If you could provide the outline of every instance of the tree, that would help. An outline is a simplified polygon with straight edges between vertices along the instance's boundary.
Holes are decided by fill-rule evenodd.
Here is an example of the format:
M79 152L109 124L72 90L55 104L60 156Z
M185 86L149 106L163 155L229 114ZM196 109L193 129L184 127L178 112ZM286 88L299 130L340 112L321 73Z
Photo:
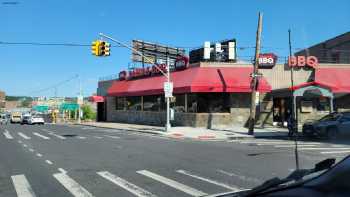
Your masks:
M81 109L82 109L83 113L83 120L95 120L96 118L96 113L92 108L90 105L83 105Z

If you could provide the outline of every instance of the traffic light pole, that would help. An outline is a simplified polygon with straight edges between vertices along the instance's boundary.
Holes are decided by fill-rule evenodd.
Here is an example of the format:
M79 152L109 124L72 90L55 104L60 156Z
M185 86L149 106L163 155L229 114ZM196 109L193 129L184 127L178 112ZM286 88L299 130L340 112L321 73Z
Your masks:
M137 50L130 46L118 40L106 35L102 33L99 33L100 36L108 39L122 46L127 48L136 53L142 57L148 62L152 62L152 60ZM165 131L169 131L170 127L171 127L170 122L170 98L168 97L166 97L167 104L166 117L167 120L166 121ZM167 73L166 73L161 69L159 67L157 64L157 63L154 64L155 68L160 71L161 74L166 77L168 84L170 83L170 72L169 57L167 60Z

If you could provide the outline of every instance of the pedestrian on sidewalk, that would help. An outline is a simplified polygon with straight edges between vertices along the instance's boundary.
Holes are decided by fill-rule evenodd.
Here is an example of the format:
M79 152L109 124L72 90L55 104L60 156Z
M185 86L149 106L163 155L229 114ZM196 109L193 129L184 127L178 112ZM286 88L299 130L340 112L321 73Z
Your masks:
M294 135L295 131L295 121L293 116L291 115L290 115L287 120L288 136L291 137Z

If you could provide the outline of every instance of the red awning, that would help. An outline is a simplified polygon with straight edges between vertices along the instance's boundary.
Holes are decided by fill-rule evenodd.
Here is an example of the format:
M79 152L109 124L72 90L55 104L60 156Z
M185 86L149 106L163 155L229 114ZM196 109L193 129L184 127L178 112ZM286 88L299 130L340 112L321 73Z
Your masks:
M311 82L307 82L296 85L289 89L297 90L303 87L314 85L324 87L331 90L334 93L350 93L350 83L348 79L350 78L350 68L341 68L337 67L339 68L317 68L315 71L315 80Z
M105 100L103 96L98 96L94 95L94 96L89 97L89 101L98 103L99 102L104 102Z
M224 67L195 67L184 70L171 73L171 80L174 84L174 94L208 92L251 92L250 86L252 69L251 67L232 67L228 68ZM131 96L152 95L163 94L163 84L167 79L163 76L157 76L153 77L124 81L115 81L108 90L108 95L113 96ZM263 92L267 92L271 91L271 87L268 83L265 78L261 77L259 81L258 91Z
M349 93L350 91L350 68L342 68L336 67L338 68L317 68L315 71L315 82L318 83L322 84L331 88L332 93Z

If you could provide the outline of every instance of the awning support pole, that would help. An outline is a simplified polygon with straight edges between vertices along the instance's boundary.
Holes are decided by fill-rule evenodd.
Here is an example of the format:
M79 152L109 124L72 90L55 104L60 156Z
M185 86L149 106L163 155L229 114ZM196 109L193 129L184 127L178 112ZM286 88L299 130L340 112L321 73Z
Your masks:
M334 97L332 95L330 98L330 113L333 113L334 111L333 101Z

